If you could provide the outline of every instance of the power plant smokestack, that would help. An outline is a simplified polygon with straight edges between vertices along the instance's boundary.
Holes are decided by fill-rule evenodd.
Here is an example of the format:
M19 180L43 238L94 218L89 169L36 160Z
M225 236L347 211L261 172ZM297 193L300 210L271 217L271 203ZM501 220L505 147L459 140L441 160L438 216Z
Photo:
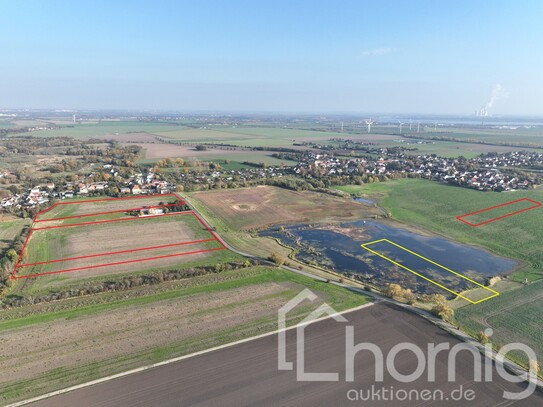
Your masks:
M484 107L477 111L476 116L477 116L482 118L482 125L484 125L484 120L489 114L489 110L493 107L495 102L504 96L505 96L505 90L501 84L497 84L493 86L492 93L490 98Z

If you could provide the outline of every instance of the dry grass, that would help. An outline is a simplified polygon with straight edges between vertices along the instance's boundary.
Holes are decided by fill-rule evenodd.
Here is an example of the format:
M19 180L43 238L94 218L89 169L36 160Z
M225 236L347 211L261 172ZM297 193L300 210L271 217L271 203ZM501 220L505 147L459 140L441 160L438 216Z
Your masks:
M174 202L175 198L171 196L152 196L150 197L127 197L126 199L114 200L105 200L97 202L82 202L78 203L77 200L71 201L62 201L48 211L43 213L38 216L38 220L44 220L54 218L69 216L82 215L107 212L112 211L127 210L135 208L141 208L145 206L157 206L160 202L167 203ZM83 200L98 200L102 198L86 198ZM83 221L91 221L95 219L80 220ZM47 224L42 224L42 226L47 226Z
M75 271L65 274L71 277L78 278L109 273L131 272L152 267L172 266L184 261L193 261L206 257L210 253L196 253L179 256L171 255L220 247L219 242L206 242L148 250L132 251L138 249L213 238L211 234L201 225L192 214L148 218L136 218L130 221L96 224L92 225L38 230L33 232L25 250L24 264L130 250L129 252L25 267L19 268L18 275L24 275L95 266L104 264L146 259L159 256L171 256L159 259Z
M371 207L352 201L325 194L310 192L299 192L267 186L260 186L252 188L193 193L193 197L204 205L230 228L247 230L264 227L272 224L359 220L380 214L378 208Z
M1 339L4 344L0 350L0 382L4 383L38 376L59 368L67 369L103 360L105 356L115 358L189 339L194 336L207 334L236 326L260 318L273 315L283 303L285 297L277 294L290 290L288 285L273 283L244 287L232 290L202 295L192 296L158 302L147 306L135 306L123 308L109 312L107 318L102 313L80 318L66 320L62 319L46 325L38 324L2 333ZM252 306L243 306L250 302ZM16 354L16 359L10 356Z

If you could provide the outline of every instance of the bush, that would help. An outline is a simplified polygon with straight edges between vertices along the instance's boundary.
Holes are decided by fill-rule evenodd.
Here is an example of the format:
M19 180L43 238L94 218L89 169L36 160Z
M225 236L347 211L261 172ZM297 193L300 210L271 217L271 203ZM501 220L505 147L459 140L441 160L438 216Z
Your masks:
M477 338L483 345L488 343L490 339L488 335L483 331L481 331L477 334Z
M390 283L392 284L387 284L387 285L383 291L383 294L391 298L396 297L400 297L403 291L403 290L398 284Z
M282 265L285 263L285 259L282 256L275 252L274 252L270 255L269 260L273 262L277 265Z
M383 294L391 298L400 298L406 300L408 304L412 305L416 303L417 297L415 293L413 293L411 289L404 289L398 284L391 283L387 285L383 291Z
M454 318L454 311L450 305L446 303L442 303L444 304L438 304L432 309L432 313L440 318L445 321L450 323L453 322Z
M164 271L160 271L144 275L133 276L127 275L114 280L92 283L77 289L71 289L64 291L53 292L39 297L24 297L16 295L11 295L4 298L1 304L2 308L15 307L82 296L104 292L121 291L140 286L149 285L155 285L163 282L179 280L212 273L217 273L228 270L244 268L245 262L233 262L229 263L223 263L212 266L205 266L183 269L175 269Z

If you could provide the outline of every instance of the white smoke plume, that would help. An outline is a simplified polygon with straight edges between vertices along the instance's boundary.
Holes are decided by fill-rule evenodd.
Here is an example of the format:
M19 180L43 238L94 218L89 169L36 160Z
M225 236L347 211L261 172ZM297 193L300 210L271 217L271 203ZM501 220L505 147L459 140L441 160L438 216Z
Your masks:
M492 93L490 98L484 107L483 107L477 112L477 116L485 117L488 116L488 112L493 106L496 101L503 98L507 97L507 93L502 85L498 83L493 86Z
M496 101L505 96L505 91L502 85L500 84L495 84L493 88L491 97L490 98L485 107L486 110L491 109Z

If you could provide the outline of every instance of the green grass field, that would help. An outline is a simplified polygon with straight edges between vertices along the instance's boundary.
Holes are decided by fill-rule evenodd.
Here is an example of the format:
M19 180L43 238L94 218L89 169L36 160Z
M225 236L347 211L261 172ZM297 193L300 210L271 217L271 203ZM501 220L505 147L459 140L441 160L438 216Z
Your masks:
M519 214L478 227L469 227L454 218L459 215L518 199L524 196L543 203L543 188L523 192L505 193L483 192L436 183L431 181L408 179L361 186L337 187L339 189L377 200L391 213L393 218L401 222L434 232L454 240L488 249L497 255L520 260L521 268L512 275L512 280L523 281L526 277L531 283L527 285L517 284L509 291L503 292L497 297L477 305L470 305L457 310L457 319L460 325L473 335L488 326L494 330L493 342L503 344L515 341L528 344L538 353L539 358L543 357L543 342L541 334L543 299L543 208L539 208Z
M0 120L0 128L11 128L16 127L16 125L15 123L11 121L5 120L1 119L3 120Z
M332 138L351 138L372 143L385 147L408 145L394 141L402 137L397 132L397 126L374 126L374 132L367 134L363 126L353 133L342 133L332 128L312 123L290 123L288 128L268 125L263 122L262 127L217 125L198 128L186 126L196 124L183 121L161 122L125 121L110 121L82 123L59 129L30 132L28 135L43 137L52 136L66 136L80 138L100 137L135 132L145 132L154 134L178 143L221 143L249 147L290 147L295 143L310 141L323 143ZM431 127L422 129L421 136L439 136L479 140L486 142L509 142L513 140L523 143L531 143L535 145L543 145L543 130L539 128L496 129L490 128L484 129L449 128L435 131ZM468 158L490 151L514 151L520 148L478 144L438 141L421 144L416 144L416 140L408 139L410 147L415 147L418 154L436 154L449 157L456 157L462 155ZM232 158L239 162L246 161ZM412 131L411 135L418 134ZM319 128L323 131L313 130ZM148 163L144 158L143 163ZM262 161L248 160L256 162Z
M505 142L510 143L513 141L525 143L543 144L543 129L539 127L526 128L521 126L514 129L497 129L490 127L484 129L450 128L446 130L435 132L433 132L433 129L429 129L424 135L431 135L453 137L461 139L473 139L482 140L486 142Z
M224 156L227 160L231 161L231 165L232 164L236 163L245 167L248 166L241 164L246 161L251 162L257 164L263 163L267 165L275 166L286 165L290 165L295 164L295 162L288 160L279 159L272 156L270 152L263 152L255 151L248 154L240 153L236 154L235 152L225 152ZM224 160L217 160L217 155L203 155L198 157L199 160L208 161L215 161L220 163L222 168L228 169L230 164L224 164Z
M154 240L154 245L176 243L191 240L200 240L213 238L193 215L178 215L138 218L128 221L97 224L73 227L57 228L33 231L25 249L22 263L42 262L84 255L110 252L112 245L119 239L125 239L121 249L149 247ZM90 273L80 276L78 272L43 275L35 278L15 280L8 291L8 295L24 296L46 294L56 291L75 289L83 284L105 278L112 278L122 274L137 275L157 271L205 265L211 265L242 260L240 256L228 250L209 251L197 261L198 255L190 255L161 260L160 259L133 263L130 267L116 272L113 267L97 268L97 278ZM92 259L70 262L61 262L22 267L17 270L17 275L38 274L76 267L83 267L133 259L175 254L179 252L217 248L222 246L215 240L208 242L203 242L184 247L167 247L150 251L128 253L121 255L97 257ZM128 217L123 212L84 218L69 219L62 221L52 221L54 226L61 222L66 225L88 221L98 221ZM187 239L168 241L168 235L161 235L164 228L185 230L189 228L191 237ZM105 233L103 243L94 242L92 249L78 241L93 233ZM130 240L124 234L127 229L135 226L140 229L147 228L148 233L134 236ZM55 215L70 213L76 205L63 205L53 208L58 210ZM50 221L34 224L34 228L52 226ZM112 243L108 245L108 239L113 239ZM107 273L100 277L102 271ZM162 239L158 244L156 239Z
M295 162L290 160L280 159L273 157L271 152L256 151L244 152L223 150L209 154L203 154L196 156L188 154L182 156L189 165L192 160L212 162L220 164L222 169L227 170L237 170L243 168L250 168L255 166L243 164L245 162L249 162L255 164L259 164L263 163L267 166L287 166L295 164ZM156 163L157 159L155 158L143 158L137 161L140 164L145 164L150 165ZM177 169L166 168L161 169L167 172L175 171ZM229 163L224 163L227 159Z
M543 209L539 208L475 228L464 224L456 219L456 216L526 197L543 203L543 188L527 191L518 191L511 193L483 192L465 188L456 187L425 180L406 179L402 180L358 186L336 187L344 191L357 194L378 200L392 215L398 221L422 227L457 241L486 248L499 255L522 261L522 268L514 274L514 278L521 281L527 278L532 280L543 278L543 253L540 249L543 244Z
M77 124L72 127L65 127L60 129L36 131L20 135L29 135L39 137L63 137L86 138L91 138L95 136L101 136L118 134L133 132L149 132L151 133L169 131L176 131L185 126L166 123L131 121L104 121L101 123L87 123Z
M166 138L183 142L193 142L197 141L215 143L226 143L240 146L255 147L267 146L272 147L286 147L291 146L295 142L300 142L310 140L327 140L332 137L340 137L345 136L345 134L333 132L325 132L293 129L275 128L271 127L267 128L237 127L221 127L217 129L189 129L177 131L167 131L155 133Z
M3 250L9 247L13 240L20 234L22 230L25 225L30 225L31 222L30 219L26 219L16 218L11 216L7 216L0 220L0 250Z
M489 327L493 329L494 333L490 340L495 344L500 345L515 342L519 342L529 346L535 351L539 360L543 360L543 337L541 333L541 327L543 320L541 309L543 309L543 280L539 280L520 289L504 292L499 296L493 299L474 306L469 306L461 308L456 311L456 317L460 324L462 329L474 336L479 332ZM526 365L526 359L520 354L514 354L512 358Z
M409 144L408 147L413 147L418 149L411 154L436 154L443 157L456 157L463 156L466 158L473 158L481 154L484 154L490 152L506 152L524 150L541 152L540 149L521 148L517 147L497 146L473 143L450 142L444 141L437 141L423 144ZM386 143L387 147L391 147L398 146L398 143Z
M190 230L194 237L188 240L202 240L212 238L211 234L203 228L197 218L191 215L181 215L161 216L149 218L138 218L128 221L49 229L33 231L31 237L28 241L23 258L23 263L30 263L48 261L65 258L100 253L107 253L111 243L108 243L108 236L112 233L120 237L126 228L135 225L139 222L151 231L159 232L166 225L176 224L178 228ZM52 263L19 269L17 274L21 275L50 272L66 268L75 267L69 262ZM158 235L149 233L149 235L125 237L125 247L147 247ZM91 249L76 240L82 237L81 233L100 233L105 230L103 243ZM85 265L102 264L113 261L128 260L136 256L135 252L129 254L97 258ZM179 248L165 248L143 253L144 257L166 255L174 253L180 250ZM198 250L219 247L216 241L197 244L186 250ZM119 218L122 214L115 213L92 218L92 221L101 221ZM134 271L149 267L146 262L132 264ZM70 218L64 224L73 224L79 220ZM180 265L187 260L181 256L179 260ZM161 261L154 262L158 267ZM72 252L66 248L71 247Z
M77 290L82 287L119 279L127 276L127 273L115 273L82 278L75 278L69 273L60 273L58 274L46 275L30 279L19 279L15 280L7 293L7 296L37 297L54 293L64 292L72 290ZM242 261L243 257L229 250L221 250L209 253L205 258L196 260L187 258L180 262L178 266L159 266L155 264L148 263L146 267L142 267L131 272L130 276L148 275L148 274L159 271L167 271L174 268L185 269L196 267L206 266L231 262Z
M74 299L66 301L65 306L59 308L63 310L44 313L36 313L29 309L24 310L16 309L5 311L0 314L0 331L24 327L29 325L53 321L59 319L74 318L112 310L121 307L133 305L144 305L156 301L203 293L210 293L216 291L269 282L290 281L298 283L313 290L327 294L327 303L339 311L361 305L369 301L368 297L339 287L332 284L322 282L279 268L259 266L239 271L230 271L222 273L218 278L212 279L208 276L195 278L186 288L133 298L127 295L125 300L117 300L111 301L99 299L92 301L88 301L88 305L81 306L81 299ZM212 280L211 284L201 284L201 281ZM100 295L108 298L108 292ZM236 277L231 280L230 276ZM119 296L110 295L115 298Z
M412 130L408 130L406 126L403 127L403 134L414 137L419 135L426 137L447 137L461 139L469 139L483 141L489 143L500 143L504 142L509 143L513 142L526 143L532 143L539 146L543 144L543 130L540 126L536 127L512 126L512 128L497 128L494 126L488 125L483 128L479 125L470 127L463 126L451 127L438 127L436 131L433 126L423 126L421 123L420 134L417 131L417 125L413 126ZM394 134L400 138L398 125L374 125L372 128L372 133L377 134Z

